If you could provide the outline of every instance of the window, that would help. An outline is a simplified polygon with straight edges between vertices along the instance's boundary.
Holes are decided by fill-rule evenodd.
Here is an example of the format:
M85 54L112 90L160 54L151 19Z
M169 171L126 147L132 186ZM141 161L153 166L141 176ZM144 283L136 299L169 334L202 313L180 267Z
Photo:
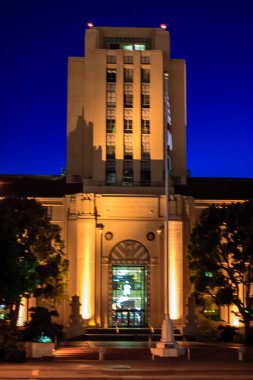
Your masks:
M132 83L128 84L130 83L125 83L124 86L124 93L127 94L132 94L133 92L133 87Z
M141 97L141 104L142 108L149 108L150 106L150 95L142 94Z
M149 171L150 169L150 160L142 160L141 163L141 170L145 171Z
M116 174L117 173L113 172L106 171L106 184L109 185L114 185L116 182Z
M111 69L107 69L107 82L112 83L116 82L116 70Z
M145 45L143 44L135 44L134 46L134 50L141 51L145 51Z
M141 110L141 118L144 120L150 120L150 111L149 109L145 109L145 108Z
M206 318L213 320L220 321L220 310L219 306L217 306L211 296L207 295L205 297L205 304L203 308L203 312Z
M144 83L150 83L150 70L148 69L141 69L141 82Z
M115 83L107 83L107 91L106 95L107 107L112 108L116 107L116 87Z
M115 119L107 119L106 122L106 133L115 133L116 131L116 123Z
M106 146L106 158L109 159L115 159L115 146L108 146L110 145Z
M107 63L110 64L116 64L116 56L114 55L108 55L107 58Z
M109 145L115 145L115 135L113 134L107 134L106 137L106 144Z
M131 160L133 156L133 152L132 135L130 134L125 134L124 137L124 159L129 159Z
M110 49L115 50L120 49L120 44L118 43L110 43L108 47Z
M0 304L0 320L4 320L6 316L5 305L4 304Z
M71 182L74 183L81 183L81 176L79 175L72 175Z
M150 93L150 85L148 84L142 84L141 90L142 94L149 95Z
M142 119L141 122L141 133L144 134L149 134L150 132L150 120L148 120Z
M133 56L124 56L124 64L133 64Z
M133 95L131 94L124 94L124 107L127 108L132 108L133 106Z
M146 47L145 48L145 44L122 44L122 48L123 50L134 51L132 50L141 51L145 51Z
M144 160L146 161L141 161L141 168L140 177L141 185L144 186L149 186L151 181L150 163L150 160Z
M142 159L149 159L150 157L150 136L145 134L146 135L142 134L141 140L142 138L141 145L142 143L141 150L141 155Z
M133 120L131 120L125 119L124 122L124 133L132 133L133 127Z
M124 69L124 82L127 83L132 83L133 81L133 69Z
M132 51L134 47L134 45L130 44L122 44L122 49L125 50Z
M139 51L147 50L151 50L152 48L152 40L151 38L135 37L105 37L103 41L103 47L106 49L120 49L132 51L133 50L141 50Z
M115 171L115 160L107 160L106 163L106 170L113 171Z
M150 57L148 56L142 56L141 59L141 64L150 64Z
M113 108L116 107L116 92L111 91L107 91L107 107Z
M106 158L109 159L115 159L115 135L113 134L107 134L106 137Z
M126 265L124 266L112 266L112 319L113 325L117 325L121 327L138 327L145 326L146 322L147 294L147 266L140 266ZM134 246L131 250L131 244L127 248L134 252L138 252L141 250ZM120 248L116 247L117 251L120 252Z
M107 120L108 119L114 119L115 121L115 108L107 108L106 113Z
M131 109L125 109L124 112L124 119L131 120L133 119L133 110Z
M116 182L116 175L115 164L115 160L107 160L106 163L106 184L109 185L114 185Z
M122 179L123 185L129 185L133 184L133 161L131 160L124 160L123 165L123 174Z
M107 83L107 92L116 92L116 84L114 83Z

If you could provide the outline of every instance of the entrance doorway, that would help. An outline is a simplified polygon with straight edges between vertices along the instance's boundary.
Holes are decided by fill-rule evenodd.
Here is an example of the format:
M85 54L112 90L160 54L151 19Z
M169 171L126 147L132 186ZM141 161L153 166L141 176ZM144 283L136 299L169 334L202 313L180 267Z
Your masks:
M112 324L121 327L144 327L147 323L147 267L144 265L112 265Z

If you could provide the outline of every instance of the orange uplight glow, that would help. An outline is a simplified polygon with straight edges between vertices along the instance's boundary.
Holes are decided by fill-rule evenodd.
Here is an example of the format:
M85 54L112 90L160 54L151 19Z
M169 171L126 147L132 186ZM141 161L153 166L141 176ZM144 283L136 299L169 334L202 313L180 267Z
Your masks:
M25 321L26 321L27 316L26 313L26 306L27 300L24 298L22 298L19 310L18 318L17 322L17 326L23 326Z
M86 240L85 249L85 253L84 257L83 266L84 269L82 275L82 279L81 284L82 282L81 301L81 314L84 320L85 319L89 319L91 316L91 300L92 294L91 296L90 281L90 257L89 253L91 248L89 239Z
M95 25L91 22L88 22L87 25L90 29L91 28Z
M167 25L165 24L160 24L160 27L165 30L167 29Z
M242 326L242 322L240 321L240 317L238 315L239 310L238 309L235 305L232 305L230 309L230 320L229 322L232 326L237 327L238 327Z
M183 278L182 280L183 257L182 236L182 227L181 223L174 221L169 221L169 267L168 265L169 272L169 308L170 316L172 320L176 320L182 318L183 313L182 306Z
M170 263L170 289L169 293L170 315L172 319L178 319L179 317L179 311L178 298L179 296L177 291L178 283L178 278L176 270L176 265L175 260L171 260Z
M240 325L240 322L238 317L234 316L232 318L232 326L237 327L241 326Z

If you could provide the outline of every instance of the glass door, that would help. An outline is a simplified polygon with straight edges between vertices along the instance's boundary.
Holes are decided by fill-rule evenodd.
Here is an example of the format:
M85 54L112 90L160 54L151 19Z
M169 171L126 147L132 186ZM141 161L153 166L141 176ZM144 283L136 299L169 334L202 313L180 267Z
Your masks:
M147 271L145 266L113 266L112 270L113 274L112 299L112 324L121 327L141 327L146 325L147 313Z

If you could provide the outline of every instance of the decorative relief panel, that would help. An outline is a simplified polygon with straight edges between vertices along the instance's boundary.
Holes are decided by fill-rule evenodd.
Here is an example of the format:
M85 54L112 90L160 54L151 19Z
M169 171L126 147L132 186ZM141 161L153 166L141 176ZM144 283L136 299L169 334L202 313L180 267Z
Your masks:
M146 248L140 243L136 241L132 240L125 240L116 245L113 249L111 253L110 258L112 260L139 260L148 261L149 259L149 254Z

